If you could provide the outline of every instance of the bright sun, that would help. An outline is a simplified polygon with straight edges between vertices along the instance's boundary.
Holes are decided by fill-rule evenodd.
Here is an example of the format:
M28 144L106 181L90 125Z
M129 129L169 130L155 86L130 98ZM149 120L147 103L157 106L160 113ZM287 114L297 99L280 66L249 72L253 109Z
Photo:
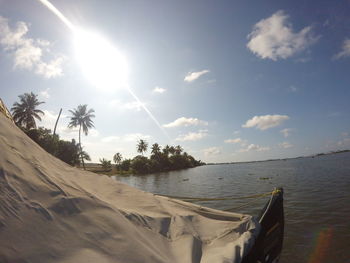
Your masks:
M104 38L98 34L81 30L75 30L74 38L75 54L84 74L90 82L98 88L107 90L111 90L122 87L123 88L127 87L128 77L128 65L125 56Z

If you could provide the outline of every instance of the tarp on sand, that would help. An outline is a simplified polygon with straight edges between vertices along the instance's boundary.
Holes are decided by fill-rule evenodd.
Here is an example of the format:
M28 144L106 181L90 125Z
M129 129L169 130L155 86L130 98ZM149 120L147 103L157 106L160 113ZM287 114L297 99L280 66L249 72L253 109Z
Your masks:
M252 246L259 231L259 224L250 216L211 209L141 191L126 185L106 176L83 171L66 164L47 153L28 137L10 120L0 113L0 262L67 263L92 262L97 263L177 262L185 263L203 262L214 263L239 262Z

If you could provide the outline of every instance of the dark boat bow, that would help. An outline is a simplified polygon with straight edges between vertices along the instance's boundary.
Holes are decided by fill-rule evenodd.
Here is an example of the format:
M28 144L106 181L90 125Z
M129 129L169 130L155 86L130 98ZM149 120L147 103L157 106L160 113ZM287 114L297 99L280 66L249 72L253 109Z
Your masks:
M242 263L269 263L278 262L281 254L283 244L284 228L284 220L283 197L283 188L279 188L274 190L269 201L267 203L261 212L260 216L258 217L261 228L260 232L256 241L252 249L248 254L242 261Z

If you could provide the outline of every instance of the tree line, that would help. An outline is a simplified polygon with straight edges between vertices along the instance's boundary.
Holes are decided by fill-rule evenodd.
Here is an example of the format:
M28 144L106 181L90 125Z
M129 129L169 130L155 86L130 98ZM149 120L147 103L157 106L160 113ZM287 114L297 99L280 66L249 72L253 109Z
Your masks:
M142 174L160 172L190 168L191 168L205 164L199 160L197 160L186 152L184 152L183 148L179 145L175 146L171 146L167 145L163 148L157 143L152 144L151 149L151 153L149 157L143 156L148 150L149 143L145 140L141 139L137 142L136 148L137 152L141 154L131 159L123 159L121 153L116 153L113 157L113 161L115 162L115 166L118 171L123 172L127 171L138 174ZM100 159L101 165L106 169L111 169L112 167L111 161L104 159Z
M41 127L37 128L35 119L40 120L45 113L36 107L44 103L38 100L37 95L31 92L19 96L19 102L15 102L11 109L14 121L26 134L48 152L65 162L71 165L76 166L82 164L85 170L85 161L90 161L91 159L88 153L83 150L81 139L81 133L87 135L90 128L94 127L92 119L95 117L93 109L88 109L87 105L80 105L75 109L68 111L71 113L70 120L68 127L73 128L77 127L79 134L79 140L78 144L74 139L70 141L61 140L55 132L52 134L51 130ZM174 146L167 145L162 149L158 143L154 143L151 147L151 153L149 158L144 156L148 149L148 142L142 139L137 142L136 148L137 152L141 154L131 159L123 159L122 153L116 153L113 157L117 171L125 172L129 172L141 174L166 171L189 168L204 164L185 152L180 145ZM103 168L107 170L112 168L111 161L103 158L100 161ZM59 114L54 130L56 130L56 126L60 115Z

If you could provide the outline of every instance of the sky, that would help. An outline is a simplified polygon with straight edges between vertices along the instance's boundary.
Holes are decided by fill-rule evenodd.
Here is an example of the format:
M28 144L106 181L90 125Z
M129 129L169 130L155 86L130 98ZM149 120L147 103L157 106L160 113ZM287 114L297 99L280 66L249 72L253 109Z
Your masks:
M234 162L293 157L350 148L350 73L350 1L269 1L225 1L114 0L59 0L49 1L63 14L60 18L39 0L0 0L0 96L9 109L18 99L18 95L30 92L37 94L40 101L45 101L40 107L46 114L36 124L53 130L60 107L64 110L58 125L58 135L65 140L78 139L78 130L68 128L70 111L82 103L95 110L94 126L87 136L82 136L82 145L95 163L101 158L110 159L118 151L126 158L135 157L137 140L144 139L151 145L156 142L162 145L181 145L188 153L205 162Z

